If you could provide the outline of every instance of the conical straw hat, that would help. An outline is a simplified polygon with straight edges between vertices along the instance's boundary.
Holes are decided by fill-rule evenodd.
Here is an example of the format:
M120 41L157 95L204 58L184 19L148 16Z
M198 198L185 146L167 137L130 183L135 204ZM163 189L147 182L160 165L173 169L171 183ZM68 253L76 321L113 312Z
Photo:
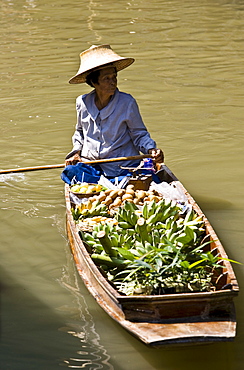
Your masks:
M119 71L129 66L134 62L134 58L130 58L122 57L115 53L109 45L100 45L98 46L94 45L80 54L80 67L76 75L72 77L69 81L69 83L74 84L82 83L86 82L86 78L88 74L95 70L110 64L115 67L117 71Z

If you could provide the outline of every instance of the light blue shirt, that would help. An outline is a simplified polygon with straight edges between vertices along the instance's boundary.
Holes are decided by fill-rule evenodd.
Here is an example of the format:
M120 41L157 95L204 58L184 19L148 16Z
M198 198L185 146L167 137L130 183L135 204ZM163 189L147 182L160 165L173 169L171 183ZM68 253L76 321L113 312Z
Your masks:
M81 149L81 155L92 160L117 157L138 155L141 152L146 155L149 149L156 148L156 143L151 138L142 120L136 101L131 95L121 92L117 89L115 93L107 106L99 111L95 103L95 90L87 94L79 96L76 101L77 117L77 121L76 130L72 138L73 146L72 152L68 153L66 159ZM138 163L130 161L122 161L124 162L104 163L100 165L103 171L106 176L118 176L122 171L120 166L127 167L135 167Z

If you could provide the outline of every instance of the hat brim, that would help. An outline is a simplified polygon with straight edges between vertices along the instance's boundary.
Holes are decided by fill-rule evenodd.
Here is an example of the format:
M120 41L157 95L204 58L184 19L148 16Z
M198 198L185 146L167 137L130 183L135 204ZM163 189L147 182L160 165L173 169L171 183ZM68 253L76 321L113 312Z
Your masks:
M99 70L100 68L108 66L108 67L111 66L115 67L117 72L122 70L126 68L132 64L135 60L134 58L121 58L116 60L115 60L108 63L102 64L101 65L96 67L97 68L92 68L83 72L79 73L72 77L69 81L70 84L77 84L84 83L86 82L86 78L91 72L95 70Z

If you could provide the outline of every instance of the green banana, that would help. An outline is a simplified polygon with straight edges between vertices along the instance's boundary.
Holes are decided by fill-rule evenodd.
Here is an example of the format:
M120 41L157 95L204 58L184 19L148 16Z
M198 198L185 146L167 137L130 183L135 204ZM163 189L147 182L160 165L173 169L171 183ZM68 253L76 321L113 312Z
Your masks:
M180 231L174 232L172 228L168 233L166 233L168 239L171 243L175 243L174 242L180 234L182 232Z
M160 209L162 213L163 212L164 212L165 209L169 208L169 204L166 205L165 202L165 200L163 199L159 201L156 205L156 209Z
M135 228L136 233L138 233L142 242L143 243L147 242L151 243L152 239L152 236L148 233L147 229L147 225L146 220L142 217L139 217L136 225Z
M134 245L134 238L132 236L128 236L125 240L122 246L124 249L131 249Z
M136 210L138 210L138 207L132 202L125 201L124 205L124 209L127 211L134 212Z
M157 204L154 200L152 201L148 204L148 215L147 219L148 218L154 214L156 210L156 206Z
M160 234L158 230L156 229L154 229L152 233L152 243L154 247L157 247L160 242Z
M114 216L117 221L119 222L123 221L123 219L121 215L121 210L119 207L119 209L115 215L116 216Z
M127 220L132 226L136 226L135 225L138 219L138 217L133 210L132 212L128 212L127 216Z
M133 228L128 228L130 229L126 229L126 235L129 236L134 236L135 232L135 229Z
M142 208L142 214L145 219L149 218L148 217L148 203L145 202Z
M118 236L114 234L110 234L110 238L112 246L113 247L118 247L119 245L119 243Z
M92 247L93 249L94 250L97 252L101 252L100 253L104 250L101 244L97 242L95 244L94 243Z
M154 228L156 228L157 225L155 224L150 223L149 225L147 222L147 231L148 233L152 232Z
M117 251L113 249L113 245L109 236L104 230L101 230L97 235L97 237L102 245L106 254L110 256L111 257L116 257L117 255Z
M128 222L122 221L118 223L118 226L122 228L122 229L126 229L131 228L131 226Z
M156 221L160 221L162 216L161 211L162 210L158 209L147 219L147 224L155 224L158 222Z
M122 246L125 241L125 237L123 233L118 233L118 245Z
M122 208L120 213L123 220L123 221L128 222L128 221L127 218L128 220L127 211L123 208Z
M165 223L164 223L160 221L155 225L154 226L155 228L159 230L164 231L166 227Z
M83 239L88 242L90 241L94 242L95 240L94 236L92 234L88 233L83 233Z
M192 208L191 210L187 212L186 217L185 215L184 223L188 223L188 222L193 220L194 214L194 212Z
M99 254L95 254L95 253L91 255L91 257L95 264L99 266L104 265L105 265L111 268L119 267L123 267L130 262L128 260L128 262L124 260L117 258L106 256L105 255L103 256Z
M161 216L159 220L159 221L164 222L169 216L170 218L171 213L171 210L168 208L166 208L162 214L161 212Z

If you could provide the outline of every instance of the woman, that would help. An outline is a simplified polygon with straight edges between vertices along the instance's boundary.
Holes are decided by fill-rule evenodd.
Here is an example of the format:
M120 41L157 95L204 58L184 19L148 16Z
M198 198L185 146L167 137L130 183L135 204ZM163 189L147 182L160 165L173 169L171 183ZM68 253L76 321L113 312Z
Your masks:
M134 58L125 58L121 57L113 51L109 45L93 46L80 54L80 67L78 73L68 81L73 84L85 82L95 89L88 94L79 96L76 101L77 117L77 121L76 130L72 138L73 144L73 148L66 158L66 165L74 164L83 159L88 159L92 160L134 155L151 153L156 162L163 162L163 153L160 149L156 149L156 143L151 138L143 122L135 99L130 95L119 91L117 87L117 72L127 67L134 62ZM134 167L138 165L138 162L129 161L105 163L100 165L103 174L108 177L114 177L123 174L121 167Z

